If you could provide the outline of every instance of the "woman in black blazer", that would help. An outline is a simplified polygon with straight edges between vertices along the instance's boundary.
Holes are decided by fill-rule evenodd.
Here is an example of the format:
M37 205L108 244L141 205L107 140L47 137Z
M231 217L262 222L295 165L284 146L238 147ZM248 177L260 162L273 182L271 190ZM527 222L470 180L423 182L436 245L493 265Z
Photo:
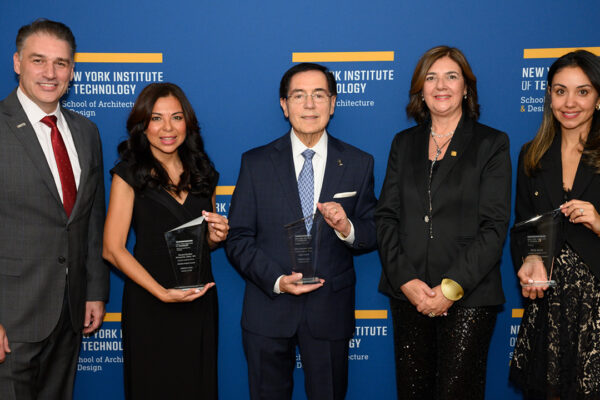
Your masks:
M419 124L398 134L393 141L382 191L375 215L379 248L383 269L379 289L389 296L394 326L397 388L399 399L484 399L487 352L495 324L498 306L504 302L500 273L500 261L510 215L511 167L507 134L475 122L480 114L477 99L476 79L465 57L458 49L441 46L427 51L418 62L412 79L407 114Z
M559 208L565 217L560 225L552 273L557 286L527 286L535 281L546 281L548 274L539 256L530 255L516 236L511 235L511 247L514 265L517 269L523 296L528 300L511 365L511 380L522 388L526 398L600 399L600 237L600 143L600 59L588 51L577 51L565 55L555 61L548 71L548 83L542 123L534 140L524 146L519 157L515 220L520 221Z

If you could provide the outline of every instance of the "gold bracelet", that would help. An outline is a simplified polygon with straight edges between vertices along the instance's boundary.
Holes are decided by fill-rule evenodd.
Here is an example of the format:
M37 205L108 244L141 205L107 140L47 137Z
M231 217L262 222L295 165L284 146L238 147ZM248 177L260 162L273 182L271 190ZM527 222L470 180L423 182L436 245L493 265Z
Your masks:
M448 278L444 278L441 283L441 290L444 296L448 299L453 301L457 301L461 299L464 295L464 291L460 284L455 281Z

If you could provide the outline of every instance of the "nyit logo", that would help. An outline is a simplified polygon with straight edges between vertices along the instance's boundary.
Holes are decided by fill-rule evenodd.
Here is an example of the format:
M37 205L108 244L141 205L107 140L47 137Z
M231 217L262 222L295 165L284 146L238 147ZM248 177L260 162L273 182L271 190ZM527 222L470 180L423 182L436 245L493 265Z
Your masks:
M523 49L523 65L521 66L520 87L521 96L518 107L520 113L542 113L544 108L545 94L547 90L547 73L550 66L554 59L573 51L580 49L586 50L600 56L600 47L571 47L569 48L539 48Z
M342 107L375 107L376 84L383 81L394 81L394 68L380 68L395 59L395 51L365 51L363 52L292 52L292 62L336 63L337 64L329 67L336 79L338 96L335 106ZM337 63L346 63L348 68L340 67ZM384 94L386 90L382 89L380 93Z
M66 99L61 103L64 107L90 118L96 117L101 113L112 113L117 109L129 110L133 106L135 97L148 83L164 81L164 73L162 69L163 53L93 53L77 52L74 57L77 64L74 74L74 78L69 87ZM122 65L130 65L123 71Z

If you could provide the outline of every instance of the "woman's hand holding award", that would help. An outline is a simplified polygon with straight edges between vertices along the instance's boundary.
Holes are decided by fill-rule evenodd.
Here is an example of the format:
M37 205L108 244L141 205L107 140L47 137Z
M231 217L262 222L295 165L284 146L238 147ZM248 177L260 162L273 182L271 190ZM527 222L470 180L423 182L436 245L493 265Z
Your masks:
M202 271L201 258L205 241L206 231L206 223L203 223L205 218L203 216L188 222L169 231L164 234L171 259L172 266L174 271L176 284L175 289L180 289L201 288L205 285L201 281Z
M552 279L552 274L554 258L556 251L556 245L557 233L563 218L559 208L518 223L511 229L511 235L515 236L519 247L525 251L527 255L523 260L523 264L518 274L521 279L521 286L525 288L547 288L556 286L556 281Z

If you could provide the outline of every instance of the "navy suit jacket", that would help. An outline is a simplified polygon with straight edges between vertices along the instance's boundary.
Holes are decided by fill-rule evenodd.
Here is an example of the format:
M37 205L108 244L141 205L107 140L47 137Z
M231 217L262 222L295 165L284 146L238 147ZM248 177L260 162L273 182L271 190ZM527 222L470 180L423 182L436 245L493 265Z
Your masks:
M243 154L240 172L229 213L230 230L226 246L227 254L234 266L246 280L246 286L242 317L242 327L250 332L269 337L292 337L301 322L306 322L313 336L329 340L348 338L352 336L354 329L355 272L353 266L353 254L374 249L377 243L373 216L376 200L373 191L373 157L365 152L329 136L325 173L319 202L334 201L333 197L335 193L356 191L356 196L334 199L343 206L355 229L355 242L350 246L338 238L334 230L325 223L318 238L317 275L325 280L324 286L312 292L298 296L273 293L273 287L278 277L292 273L285 225L302 217L302 213L293 161L290 133L264 146L253 149Z

